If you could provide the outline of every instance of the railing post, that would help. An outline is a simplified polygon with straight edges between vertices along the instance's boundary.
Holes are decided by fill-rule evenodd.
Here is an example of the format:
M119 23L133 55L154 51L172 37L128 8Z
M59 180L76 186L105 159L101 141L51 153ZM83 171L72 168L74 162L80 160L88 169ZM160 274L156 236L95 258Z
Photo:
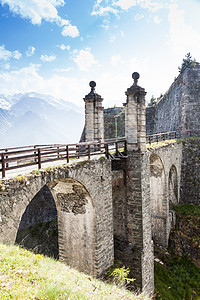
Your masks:
M116 154L115 154L117 158L118 156L118 142L116 140L115 145L115 150Z
M60 157L59 154L59 145L57 148L58 159Z
M36 151L34 151L34 155L36 156L37 155ZM37 162L37 158L35 157L35 160L34 158L35 162ZM36 149L36 146L34 146L34 149Z
M38 169L41 169L41 151L42 150L38 149Z
M88 160L90 160L90 145L88 145Z
M76 152L77 154L77 158L79 158L79 145L76 145L76 150L77 148Z
M109 158L109 153L108 144L105 144L105 155L108 160Z
M9 166L8 162L7 164L6 162L6 168L10 167ZM5 152L8 152L7 148L6 150L5 148ZM6 160L8 157L8 155L6 155Z
M127 155L127 141L125 139L124 144L124 154Z
M2 172L2 178L6 177L5 176L5 164L4 153L2 153L1 156Z
M66 149L66 153L67 163L69 163L69 146L67 144Z

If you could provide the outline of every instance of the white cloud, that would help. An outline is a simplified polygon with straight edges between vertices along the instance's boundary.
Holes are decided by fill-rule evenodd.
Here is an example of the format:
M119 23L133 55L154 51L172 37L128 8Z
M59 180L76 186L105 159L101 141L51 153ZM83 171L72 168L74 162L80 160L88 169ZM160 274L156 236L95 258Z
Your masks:
M137 21L143 18L144 18L144 14L139 14L139 13L135 15L135 21Z
M113 55L111 58L111 64L114 66L118 65L121 60L121 58L120 54L116 55Z
M5 45L1 45L0 48L0 60L8 61L9 60L12 58L19 60L22 56L22 54L17 50L16 50L12 52L10 51L5 49Z
M114 42L116 40L116 36L114 34L110 34L109 36L109 40L110 42Z
M67 45L67 46L63 44L57 46L62 50L70 50L70 45Z
M22 54L17 50L12 52L14 53L12 54L13 58L17 59L18 61L22 56Z
M76 57L74 58L74 62L78 65L79 69L83 71L88 71L90 67L97 64L97 62L94 57L89 48L84 50L80 50Z
M69 68L54 69L55 72L60 72L61 73L73 71L73 68L71 67L67 67Z
M72 53L75 55L78 53L78 49L74 49Z
M54 55L49 55L49 56L45 54L46 55L41 55L40 58L43 62L51 62L55 60L56 58L56 56Z
M30 19L33 24L37 24L39 25L43 19L47 21L58 21L59 19L58 12L56 7L58 7L64 5L64 0L28 0L30 1L24 0L0 0L2 4L7 4L12 12L19 14L22 18L26 18Z
M173 51L183 57L187 52L191 52L192 55L199 55L200 49L200 35L192 26L187 24L185 21L185 16L184 18L185 13L183 9L179 9L177 4L171 4L169 7L169 12L168 19L170 26L168 45Z
M116 2L115 3L116 6L120 6L121 9L128 10L130 7L138 5L137 4L137 0L120 0Z
M73 26L70 24L66 26L65 25L62 31L62 35L64 36L68 36L74 38L79 36L79 32L77 27L75 26Z
M160 24L161 23L161 19L157 16L154 17L154 21L156 24Z
M164 4L162 3L165 3L165 5L169 2L171 1L169 0L153 0L155 1L151 0L137 0L137 4L141 6L143 8L147 9L151 11L156 11L164 7Z
M114 8L109 6L104 7L100 6L99 7L95 7L91 15L99 15L101 16L106 15L110 13L116 14L118 13L117 9Z
M34 48L36 47L30 46L27 51L26 54L28 57L33 56L35 52L36 49Z
M93 15L97 15L104 16L109 14L110 13L114 13L112 14L118 15L119 11L119 7L122 10L127 10L131 8L132 7L139 6L145 9L147 9L151 11L155 11L160 9L165 5L171 1L169 0L120 0L116 1L112 0L97 0L93 8L92 16Z
M99 26L105 29L106 30L108 30L110 24L110 20L109 20L105 18L104 20L103 18L103 23Z
M20 69L16 71L8 71L0 72L0 87L1 93L8 95L18 93L22 93L34 91L35 92L50 95L59 98L65 99L73 102L79 105L84 105L84 101L82 99L85 94L84 89L87 93L89 90L88 84L89 80L84 78L79 78L65 75L54 74L47 79L44 79L39 73L39 65L35 65L31 65Z
M2 67L6 70L9 70L11 66L9 65L11 64L7 63Z
M30 20L32 24L36 25L40 25L42 21L43 20L44 20L48 22L56 22L60 27L64 26L62 33L65 36L76 37L80 34L76 26L71 25L69 21L61 18L58 13L58 12L57 8L65 5L65 0L0 0L0 1L3 5L7 4L9 7L10 11L11 11L19 15L23 18L28 19Z

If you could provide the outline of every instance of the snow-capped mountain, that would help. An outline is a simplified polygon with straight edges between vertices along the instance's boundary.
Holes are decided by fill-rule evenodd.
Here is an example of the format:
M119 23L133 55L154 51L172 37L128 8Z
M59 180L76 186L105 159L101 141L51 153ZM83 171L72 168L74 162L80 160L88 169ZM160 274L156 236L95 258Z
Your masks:
M78 142L84 125L84 120L83 109L70 102L52 97L32 92L31 93L17 94L10 96L0 95L0 148L38 144L57 143L74 143Z

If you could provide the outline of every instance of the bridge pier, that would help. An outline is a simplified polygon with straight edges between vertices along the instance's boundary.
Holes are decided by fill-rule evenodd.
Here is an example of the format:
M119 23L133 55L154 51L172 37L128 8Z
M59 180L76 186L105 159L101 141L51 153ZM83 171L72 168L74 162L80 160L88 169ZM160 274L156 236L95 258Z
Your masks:
M113 170L121 169L124 173L124 195L125 199L123 208L124 214L122 222L125 223L121 232L116 228L116 223L114 219L115 245L115 258L123 262L126 266L130 268L132 277L136 279L135 283L138 290L152 295L154 288L154 268L153 245L151 229L151 217L150 194L150 173L148 156L146 151L145 124L145 90L137 85L137 81L139 77L139 73L133 73L134 84L126 91L127 99L125 113L125 122L127 145L127 157L123 163L113 162ZM120 200L115 186L113 192L114 201L119 205Z

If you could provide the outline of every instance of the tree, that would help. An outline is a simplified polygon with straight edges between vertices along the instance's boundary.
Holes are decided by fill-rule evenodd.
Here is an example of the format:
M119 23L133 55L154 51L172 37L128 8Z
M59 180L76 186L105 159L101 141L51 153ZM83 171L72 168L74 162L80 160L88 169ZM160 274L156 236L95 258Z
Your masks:
M186 68L194 69L196 65L196 60L191 58L193 57L189 54L191 53L187 53L185 56L185 58L183 60L181 67L178 67L180 73L183 73L184 72Z

